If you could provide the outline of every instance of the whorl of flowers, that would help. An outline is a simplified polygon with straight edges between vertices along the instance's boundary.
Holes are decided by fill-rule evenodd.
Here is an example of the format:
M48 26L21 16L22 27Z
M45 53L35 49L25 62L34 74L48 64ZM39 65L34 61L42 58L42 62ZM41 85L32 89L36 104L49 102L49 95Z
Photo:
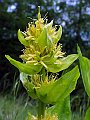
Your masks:
M43 59L48 57L52 56L57 59L58 58L63 57L64 52L61 52L61 44L57 45L58 40L61 38L62 31L62 27L60 26L58 30L57 32L56 29L57 31L57 27L55 26L53 26L53 20L49 23L47 23L47 19L46 18L42 18L40 12L40 8L39 6L38 18L37 20L33 20L33 22L29 23L28 22L28 26L25 32L22 32L23 36L26 41L25 48L23 51L23 54L19 57L26 63L36 63L38 62L42 64L46 67L43 61ZM19 29L18 34L18 38L20 39L19 35L21 31Z
M41 118L41 120L58 120L58 116L55 114L56 115L47 114L47 112L44 118ZM38 120L38 118L30 114L28 114L28 116L27 120Z

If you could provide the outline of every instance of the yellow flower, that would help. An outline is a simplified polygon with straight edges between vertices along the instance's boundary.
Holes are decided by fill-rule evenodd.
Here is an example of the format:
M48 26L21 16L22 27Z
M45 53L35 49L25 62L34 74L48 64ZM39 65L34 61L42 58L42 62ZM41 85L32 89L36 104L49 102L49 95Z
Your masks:
M41 120L58 120L58 116L56 115L46 114L44 118L41 118ZM29 113L28 112L28 116L27 120L38 120L38 118L34 116Z
M27 47L26 45L22 55L19 57L26 63L35 63L39 62L44 65L45 65L42 61L43 57L48 55L53 54L54 59L55 58L58 58L63 57L64 53L62 52L61 51L61 45L57 45L57 43L60 38L62 33L62 30L61 25L58 31L56 31L56 25L55 27L51 26L53 25L53 20L49 23L47 23L47 19L45 22L43 17L42 19L41 17L40 10L40 8L39 6L38 18L37 20L32 22L28 24L28 27L25 32L22 32L27 43L28 41L29 45Z

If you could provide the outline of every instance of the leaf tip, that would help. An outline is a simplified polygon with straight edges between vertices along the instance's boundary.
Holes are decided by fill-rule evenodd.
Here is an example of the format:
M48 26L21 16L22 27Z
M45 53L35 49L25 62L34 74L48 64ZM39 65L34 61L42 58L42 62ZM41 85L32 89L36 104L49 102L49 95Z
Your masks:
M8 60L9 56L9 55L5 55L5 56Z
M82 55L79 45L77 43L77 50L78 54L82 56Z

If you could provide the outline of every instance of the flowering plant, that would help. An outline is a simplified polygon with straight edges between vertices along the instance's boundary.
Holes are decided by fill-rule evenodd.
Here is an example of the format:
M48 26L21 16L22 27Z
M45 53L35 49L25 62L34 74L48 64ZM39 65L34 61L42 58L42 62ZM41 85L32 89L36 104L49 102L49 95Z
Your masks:
M32 120L36 119L41 120L45 119L50 120L56 119L57 120L62 120L65 118L61 117L63 113L64 112L59 113L59 116L57 112L58 105L62 110L64 107L67 112L67 107L65 108L64 104L67 105L67 103L70 107L69 101L70 101L68 96L69 96L71 92L75 89L76 83L80 75L79 71L78 66L76 66L70 71L66 73L59 78L57 78L57 72L59 72L66 69L78 58L78 54L73 54L69 55L66 57L64 52L62 52L62 48L61 44L57 44L60 39L62 34L62 29L61 25L57 31L57 26L53 26L53 19L49 24L46 18L42 18L40 12L40 6L39 8L38 15L38 19L34 20L32 21L34 22L29 23L27 28L25 32L21 32L19 28L18 33L18 38L21 43L25 46L25 48L22 55L20 55L20 57L23 61L23 63L20 62L13 59L8 55L6 55L6 57L10 62L12 64L19 69L20 73L20 81L21 79L23 85L26 89L28 93L28 94L32 99L36 99L38 102L38 107L37 114L39 114L35 117L31 115L27 118ZM46 105L48 104L52 104L54 106L51 108L46 109ZM70 117L66 113L66 118L70 119ZM70 108L68 110L70 113ZM49 114L54 114L54 116L52 115ZM47 111L47 113L44 112ZM59 105L64 105L62 106Z

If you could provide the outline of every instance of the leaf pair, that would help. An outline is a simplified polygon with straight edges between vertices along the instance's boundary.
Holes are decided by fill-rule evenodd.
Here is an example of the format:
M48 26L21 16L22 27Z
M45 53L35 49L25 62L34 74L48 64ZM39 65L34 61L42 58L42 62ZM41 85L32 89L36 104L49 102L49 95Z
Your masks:
M56 62L52 57L49 59L44 59L43 62L45 63L46 67L46 69L50 72L51 72L55 73L63 70L68 68L78 57L79 56L75 54L71 54L73 55L70 55L62 59L60 59L60 62L56 63ZM39 63L39 62L35 64L33 63L27 63L29 64L22 63L11 58L10 56L6 55L4 56L9 60L11 64L18 68L20 71L21 72L25 72L23 73L30 74L31 75L36 74L40 72L43 66L41 66L43 65Z
M41 87L34 87L34 85L30 82L29 81L28 79L27 81L27 75L26 77L24 73L21 73L21 77L20 78L24 86L27 90L29 95L33 98L35 99L38 98L43 102L49 104L54 104L58 101L60 100L64 100L64 98L66 98L75 88L77 80L78 79L80 74L79 73L78 66L77 66L70 71L62 76L62 77L55 81L51 81L51 82L47 84L45 83L42 84Z

